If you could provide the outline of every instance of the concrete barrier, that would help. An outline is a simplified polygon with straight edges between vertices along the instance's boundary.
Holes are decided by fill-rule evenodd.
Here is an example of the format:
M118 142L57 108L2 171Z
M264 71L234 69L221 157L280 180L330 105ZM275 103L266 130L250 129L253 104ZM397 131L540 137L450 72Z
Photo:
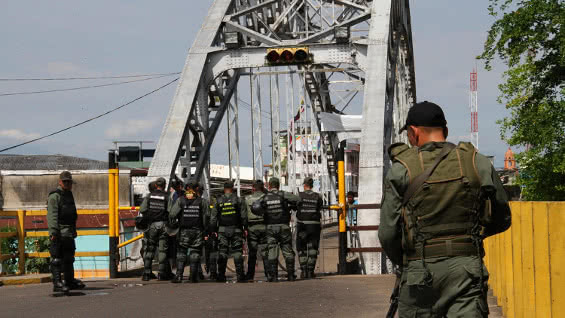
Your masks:
M505 317L565 317L565 202L521 202L515 201L511 203L512 217L512 226L508 231L489 238L485 240L485 262L490 274L489 284L503 310Z

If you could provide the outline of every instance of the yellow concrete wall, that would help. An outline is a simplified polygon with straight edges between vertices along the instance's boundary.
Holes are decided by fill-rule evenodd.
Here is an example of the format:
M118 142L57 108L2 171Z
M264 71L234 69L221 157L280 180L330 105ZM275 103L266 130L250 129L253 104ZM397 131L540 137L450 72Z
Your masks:
M565 202L526 202L512 201L511 205L512 215L512 226L508 231L489 238L485 240L485 262L490 274L489 284L495 295L506 317L510 318L517 317L523 318L536 317L565 317Z

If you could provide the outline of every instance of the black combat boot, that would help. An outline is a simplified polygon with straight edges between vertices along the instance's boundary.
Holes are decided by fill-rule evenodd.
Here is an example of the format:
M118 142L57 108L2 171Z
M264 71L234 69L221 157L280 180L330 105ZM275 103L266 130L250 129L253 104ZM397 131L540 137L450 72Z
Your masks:
M236 261L234 260L235 267L236 271L237 281L239 283L245 282L246 281L245 277L243 260Z
M308 276L307 267L302 265L301 264L300 269L301 270L300 277L301 279L305 279L309 278Z
M218 260L218 272L216 280L218 282L226 282L226 278L225 273L226 272L227 260L220 259L222 260Z
M85 284L80 280L76 279L74 275L74 266L72 265L71 264L72 281L68 285L70 290L78 290L83 289L85 288Z
M247 273L245 277L246 280L254 280L255 270L256 260L257 260L256 256L252 256L248 258L248 266Z
M175 277L173 278L171 282L174 283L181 283L183 278L185 264L181 261L177 261L177 265Z
M157 277L152 272L152 259L144 259L144 272L142 276L142 281L148 281L152 279L156 279Z
M296 279L294 267L294 260L290 261L286 261L287 275L288 273L287 280L290 281L295 281Z
M73 272L72 270L73 264L68 262L64 262L63 265L63 275L64 285L70 290L72 285L73 279Z
M313 267L309 267L308 270L308 274L309 278L313 278L312 279L316 277L315 274L315 266Z
M203 281L205 277L204 276L204 272L202 266L202 264L198 263L198 279L201 281Z
M268 262L270 263L269 265L270 271L268 279L269 282L278 282L278 261L276 260Z
M191 283L197 283L199 274L198 272L200 267L198 263L192 262L190 265L190 278L189 278Z
M51 263L52 280L53 284L53 292L61 292L65 293L69 292L69 288L61 282L61 272L60 265L59 265L55 263L60 263L61 259L53 259Z

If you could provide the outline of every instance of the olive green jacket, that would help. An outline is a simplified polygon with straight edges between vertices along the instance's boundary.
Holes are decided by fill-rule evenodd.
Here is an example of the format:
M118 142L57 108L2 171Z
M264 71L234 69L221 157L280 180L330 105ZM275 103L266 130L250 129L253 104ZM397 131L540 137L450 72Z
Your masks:
M76 230L76 226L66 225L61 225L58 218L59 214L59 203L61 196L55 192L48 196L47 205L47 215L48 231L50 236L76 237L77 233ZM63 190L62 187L58 186L57 189Z
M402 236L401 213L403 196L410 182L407 169L400 162L393 162L385 178L378 235L382 246L386 254L394 264L402 264L403 257L402 242ZM497 173L488 158L481 154L476 153L475 164L479 176L481 180L481 189L487 192L486 194L490 200L491 206L491 222L485 226L484 235L489 236L506 230L511 224L510 208L506 194ZM436 147L436 142L431 142L421 146L420 151L429 151L438 155L441 151L442 147Z

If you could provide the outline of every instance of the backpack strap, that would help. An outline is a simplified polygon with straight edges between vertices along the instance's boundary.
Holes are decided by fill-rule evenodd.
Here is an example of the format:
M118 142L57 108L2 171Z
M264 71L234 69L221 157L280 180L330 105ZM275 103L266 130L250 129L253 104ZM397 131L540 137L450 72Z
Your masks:
M439 155L436 158L433 164L421 174L414 178L414 179L409 185L406 191L403 196L402 206L405 206L411 198L416 192L427 180L442 160L447 157L447 156L456 146L451 143L447 143L443 148Z

